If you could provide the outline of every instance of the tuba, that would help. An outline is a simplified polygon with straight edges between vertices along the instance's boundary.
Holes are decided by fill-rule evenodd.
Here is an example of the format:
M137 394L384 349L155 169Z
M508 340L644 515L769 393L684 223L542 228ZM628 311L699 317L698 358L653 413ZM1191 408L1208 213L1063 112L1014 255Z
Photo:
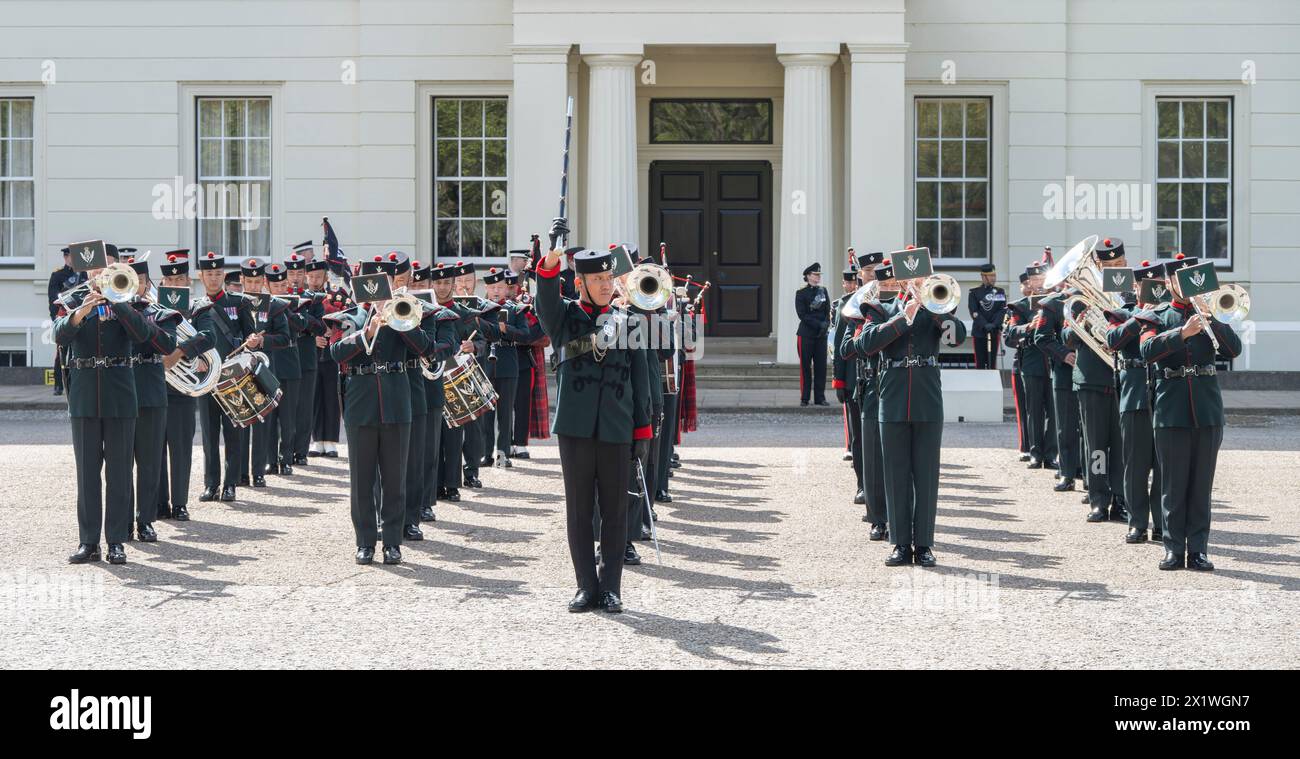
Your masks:
M1093 252L1099 237L1091 235L1078 243L1044 275L1044 287L1049 290L1063 284L1078 290L1079 294L1070 297L1064 302L1063 320L1086 346L1111 368L1115 369L1115 361L1105 338L1110 325L1105 312L1123 305L1117 295L1105 292L1102 287L1103 271ZM1077 305L1083 306L1076 316Z
M644 263L633 268L627 277L628 303L643 311L656 311L666 305L673 293L671 276L664 267L651 263Z

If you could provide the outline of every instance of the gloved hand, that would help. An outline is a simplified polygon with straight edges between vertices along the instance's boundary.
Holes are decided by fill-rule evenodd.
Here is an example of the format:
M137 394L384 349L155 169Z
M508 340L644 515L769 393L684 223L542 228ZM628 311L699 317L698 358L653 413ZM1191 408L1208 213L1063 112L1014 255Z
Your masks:
M554 250L560 238L565 237L569 234L569 230L566 219L562 217L556 217L553 221L548 234L550 249Z
M835 392L837 400L840 404L844 404L846 401L846 397L845 388L839 387L841 388L835 388Z
M632 451L633 459L640 460L645 460L649 453L651 441L650 439L634 440Z

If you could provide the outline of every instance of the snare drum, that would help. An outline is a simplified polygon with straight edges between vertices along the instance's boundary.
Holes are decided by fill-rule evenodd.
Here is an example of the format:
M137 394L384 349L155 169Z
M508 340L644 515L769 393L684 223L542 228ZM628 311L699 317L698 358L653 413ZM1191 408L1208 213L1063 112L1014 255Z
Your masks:
M445 403L444 411L447 425L451 428L457 428L478 418L489 411L494 410L498 399L498 395L482 368L470 354L458 354L453 365L443 371L443 376Z
M245 427L266 419L278 405L283 394L278 381L271 369L269 360L263 352L237 354L223 363L216 387L212 394L217 403L236 426Z

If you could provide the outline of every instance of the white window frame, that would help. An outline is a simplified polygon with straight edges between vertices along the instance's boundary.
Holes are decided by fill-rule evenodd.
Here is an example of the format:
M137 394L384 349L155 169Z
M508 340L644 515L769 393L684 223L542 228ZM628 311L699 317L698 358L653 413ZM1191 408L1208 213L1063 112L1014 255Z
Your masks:
M272 226L269 252L272 257L284 249L284 149L283 140L284 128L283 98L280 85L264 83L194 83L184 82L179 85L180 111L179 160L184 187L198 185L198 99L203 98L269 98L271 102L270 114L271 150L271 200L269 212ZM190 248L195 259L204 255L198 235L197 219L179 218L177 222L181 247ZM239 263L244 257L235 257L227 260L227 264Z
M904 187L905 235L913 235L916 223L915 194L916 143L915 102L918 98L985 98L990 100L989 110L988 203L989 245L987 259L949 259L933 257L935 270L967 271L975 273L985 262L1009 270L1008 223L1009 216L1007 159L1009 126L1007 84L998 82L970 82L958 84L944 84L931 81L921 82L910 81L905 84L904 129ZM903 243L912 244L914 240L908 239Z
M31 178L34 184L33 201L34 228L33 233L33 256L0 257L0 280L21 279L26 280L31 278L33 269L56 269L62 266L60 250L67 242L52 247L45 242L45 195L48 185L45 160L46 146L45 134L46 118L42 86L21 84L17 85L0 84L0 99L24 98L33 100L33 161ZM49 267L37 267L37 261L44 258Z
M1157 101L1161 99L1232 98L1229 130L1230 156L1229 234L1230 243L1227 260L1214 259L1216 270L1236 273L1243 279L1249 279L1248 255L1241 254L1250 250L1249 229L1250 210L1249 117L1252 112L1249 85L1218 82L1144 82L1142 107L1143 181L1152 187L1153 206L1150 210L1151 226L1142 233L1143 249L1150 251L1153 259L1157 250L1157 232L1155 200L1157 187L1158 147Z
M510 184L513 174L513 131L515 126L513 83L508 81L484 81L482 82L424 83L417 85L416 106L418 139L416 149L416 192L417 258L427 263L435 260L435 213L434 205L435 157L433 145L433 110L435 98L505 98L507 107L506 166L507 195L506 244L509 251L511 236L509 207L512 190ZM473 259L477 266L507 265L508 254L498 257L486 257Z

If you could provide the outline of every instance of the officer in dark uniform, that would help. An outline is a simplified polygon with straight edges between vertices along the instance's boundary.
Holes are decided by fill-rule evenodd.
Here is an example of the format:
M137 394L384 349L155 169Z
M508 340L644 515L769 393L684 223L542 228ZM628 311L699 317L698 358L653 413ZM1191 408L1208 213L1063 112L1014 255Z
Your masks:
M264 278L272 295L270 308L272 320L285 319L287 341L282 347L270 348L267 353L283 394L280 402L265 424L268 435L266 467L273 474L292 475L297 435L296 428L298 407L302 384L300 354L297 344L308 328L307 317L295 308L289 297L288 269L283 265L270 263L264 267Z
M311 242L299 243L285 262L288 278L289 291L298 296L298 301L291 309L304 320L304 325L295 337L300 375L297 403L293 412L294 426L291 463L297 465L308 465L307 455L314 424L315 395L317 388L318 353L317 339L325 334L323 292L310 290L307 286L309 264L304 254L311 251ZM319 262L317 279L323 280L325 261Z
M1073 371L1077 356L1076 351L1065 344L1061 334L1064 327L1063 314L1065 302L1077 292L1072 289L1061 289L1042 299L1034 333L1035 346L1051 358L1054 412L1057 426L1058 468L1059 482L1053 487L1056 492L1074 491L1076 479L1084 475L1079 414L1078 395L1073 382Z
M58 318L60 308L56 301L59 295L86 280L85 272L78 272L73 269L70 262L70 248L66 247L61 249L63 256L63 266L50 275L47 291L51 323ZM54 372L54 396L62 395L64 391L64 369L63 354L64 350L62 346L56 346Z
M238 460L238 484L246 487L251 485L250 471L252 427L236 427L238 438L239 453ZM246 310L251 308L248 301L242 297L243 292L242 270L240 264L232 264L233 269L225 274L225 289L228 294L236 296Z
M1197 259L1178 256L1165 266L1174 301L1138 313L1143 329L1140 338L1142 357L1151 366L1155 377L1154 416L1155 444L1161 472L1161 503L1163 520L1165 556L1158 567L1165 571L1184 567L1204 572L1215 569L1207 555L1213 481L1225 422L1221 392L1216 377L1215 358L1233 359L1241 353L1241 339L1229 325L1198 314L1190 301L1182 296L1175 274L1178 269L1196 264ZM1218 344L1217 352L1208 334L1211 329Z
M506 272L493 266L483 278L489 304L500 307L486 316L480 316L478 320L479 331L491 344L495 360L490 359L485 369L498 395L498 402L495 410L484 415L483 433L489 445L485 446L485 456L491 457L491 442L495 441L497 467L511 468L510 453L514 421L514 400L520 373L520 346L526 346L540 337L542 333L540 323L530 324L521 305L507 299L508 287L505 281Z
M894 549L886 560L887 567L914 563L930 568L937 563L932 551L937 501L943 419L943 404L938 356L941 339L955 346L966 338L966 326L951 313L937 314L926 309L907 291L890 302L872 302L864 312L865 322L859 336L850 339L854 355L880 355L879 410L887 510ZM886 278L892 277L889 266L883 272Z
M799 323L797 331L797 347L800 363L801 381L800 396L801 406L808 406L810 396L818 406L829 406L825 398L826 346L830 315L830 298L825 288L820 286L821 272L820 263L814 263L803 271L805 286L796 292L795 305Z
M1041 303L1035 307L1033 299L1041 296L1043 278L1047 268L1043 262L1036 262L1025 268L1024 298L1009 304L1010 317L1005 331L1007 344L1017 348L1019 355L1019 375L1024 391L1026 431L1030 469L1056 468L1058 445L1050 381L1052 361L1036 344L1036 336L1040 323Z
M242 296L227 293L225 287L224 257L210 251L195 262L205 294L193 306L195 328L209 337L223 361L248 338L251 350L258 350L262 340L247 329L252 323L249 304ZM200 502L215 501L219 496L222 501L234 501L241 472L242 432L223 411L211 394L199 400L199 417L204 458L204 490L199 498ZM225 446L223 478L221 447L222 441Z
M614 294L612 255L607 251L582 251L573 257L580 300L565 300L560 293L558 239L568 234L565 220L557 218L550 229L551 250L538 269L537 312L545 333L562 353L557 374L559 389L554 431L558 438L564 480L569 548L579 588L568 608L573 613L601 607L610 613L622 612L621 590L622 558L626 543L627 487L631 457L643 457L652 437L644 351L618 349L616 342L620 314L609 306ZM594 557L592 520L598 496L601 512L600 563Z
M846 331L852 334L863 320L842 314L845 305L853 296L858 287L858 269L855 261L853 265L843 270L844 294L833 302L831 308L831 341L829 348L832 358L832 384L837 400L844 410L846 443L856 478L855 504L865 504L864 498L861 452L861 424L860 409L854 395L856 384L856 361L845 356L840 348Z
M981 284L969 291L968 308L972 321L972 334L974 345L975 364L977 369L993 369L998 354L1004 313L1007 302L1006 292L996 285L996 270L990 262L980 266Z
M1133 272L1138 294L1136 306L1116 309L1108 314L1111 326L1107 334L1107 344L1115 351L1119 380L1120 430L1124 463L1124 494L1129 513L1129 528L1125 543L1138 544L1148 542L1147 529L1150 524L1152 541L1163 541L1163 533L1159 499L1160 467L1155 455L1149 370L1141 354L1139 339L1144 323L1135 318L1139 311L1156 308L1163 300L1155 293L1152 301L1142 297L1143 282L1149 282L1167 295L1164 277L1164 264L1144 261Z
M346 363L349 377L343 418L349 443L349 459L351 515L357 542L356 563L372 564L377 533L374 496L377 475L381 493L383 564L399 564L406 516L405 475L412 419L411 382L407 374L409 359L425 354L429 345L428 333L421 327L401 332L383 324L377 312L382 304L368 303L354 313L355 332L330 346L335 361ZM361 262L361 275L383 273L382 260ZM373 350L367 353L361 335L373 341Z
M108 559L113 564L125 564L126 556L123 544L130 538L132 513L132 456L138 407L131 361L132 344L150 340L154 330L129 302L110 303L97 291L92 291L54 321L55 342L68 350L69 381L67 391L77 470L79 547L68 559L71 564L100 560L99 538L102 532L108 544ZM88 271L91 278L107 263L108 244L75 246L73 256L85 252L99 267ZM101 498L101 471L106 483L106 498Z
M291 360L287 349L292 347L286 303L270 296L266 289L266 265L258 259L249 258L241 264L241 289L250 306L243 315L249 322L244 326L247 334L261 333L263 349L271 363L271 368L281 385L282 395L276 410L267 420L255 422L251 425L251 454L250 473L252 487L259 488L266 486L265 475L269 463L279 461L279 453L274 441L273 427L276 421L274 415L286 406L291 406L294 397L293 388L285 388L285 381L295 379L297 354L295 347ZM283 273L282 266L276 273L279 278Z
M196 422L197 398L176 390L168 384L165 440L158 492L158 515L159 519L174 518L178 521L188 521L188 497ZM163 286L190 289L189 249L179 249L166 252L160 266ZM183 307L176 309L186 318L190 317L191 309L188 299ZM204 344L210 346L212 340L203 334Z

